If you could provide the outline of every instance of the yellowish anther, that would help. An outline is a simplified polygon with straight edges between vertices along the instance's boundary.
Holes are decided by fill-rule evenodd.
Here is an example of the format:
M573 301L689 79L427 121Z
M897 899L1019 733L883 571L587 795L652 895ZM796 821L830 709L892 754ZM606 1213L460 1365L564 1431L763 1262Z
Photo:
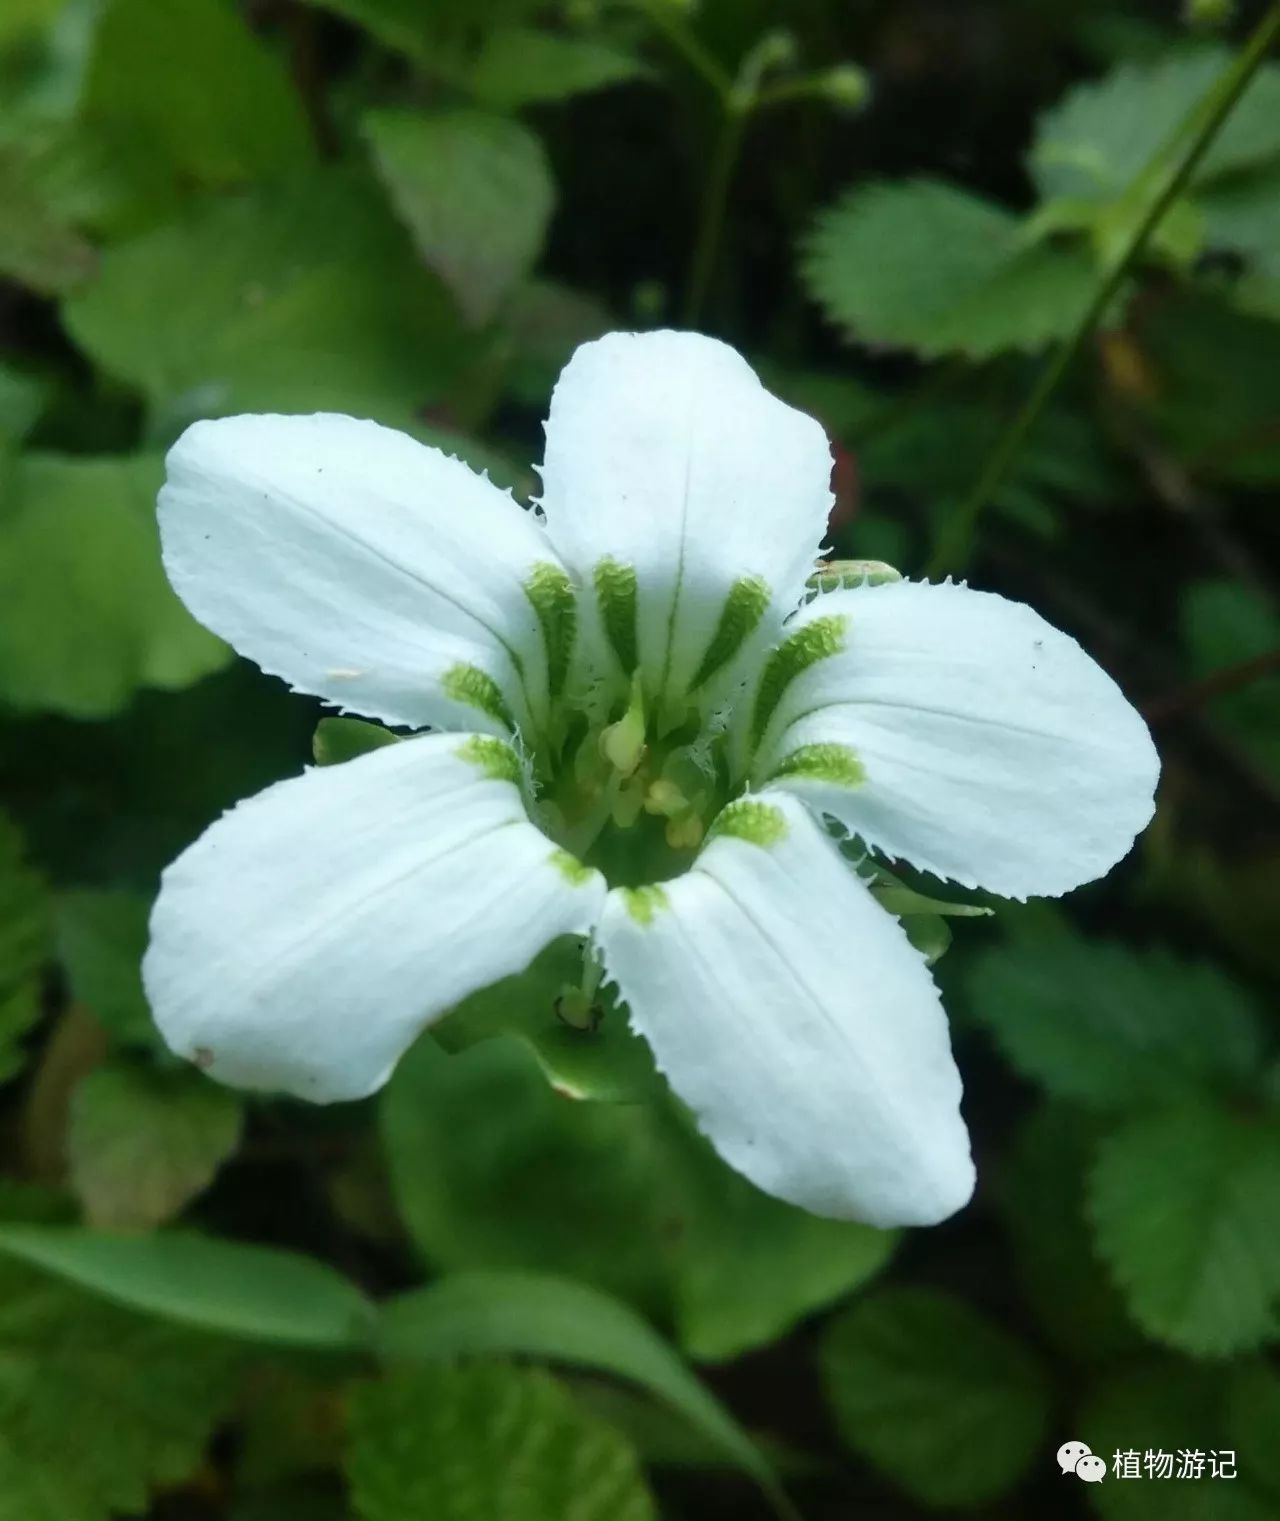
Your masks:
M705 826L700 816L695 813L688 813L682 817L669 819L665 832L666 843L673 849L695 849L701 842L705 833Z
M689 811L690 801L683 792L674 782L660 777L651 783L644 797L644 808L647 813L673 818Z
M631 698L628 708L621 718L601 731L599 743L601 752L621 776L630 777L639 767L646 751L646 727L643 694L638 677L633 681Z

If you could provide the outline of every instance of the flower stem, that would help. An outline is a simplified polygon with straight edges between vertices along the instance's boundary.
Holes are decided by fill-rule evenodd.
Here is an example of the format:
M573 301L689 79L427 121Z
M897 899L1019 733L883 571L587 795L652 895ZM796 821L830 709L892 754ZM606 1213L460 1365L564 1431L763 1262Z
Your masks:
M1173 205L1252 78L1280 30L1280 2L1271 6L1244 48L1182 122L1174 136L1138 178L1130 192L1149 197L1144 214L1136 220L1132 234L1109 262L1072 336L1048 361L1025 404L995 447L970 493L944 524L925 572L930 578L964 570L969 559L978 518L1003 481L1050 398L1114 298L1129 271L1169 208Z
M708 293L718 254L730 189L741 143L747 112L730 98L724 102L719 132L703 193L698 225L686 287L683 315L684 326L696 328Z
M1182 716L1221 696L1234 692L1264 678L1280 673L1280 647L1222 668L1178 691L1142 705L1142 713L1150 724Z
M671 0L641 0L641 7L652 24L683 57L693 70L700 75L722 103L732 91L732 80L728 73L714 56L688 27Z
M762 80L769 70L790 61L795 46L789 32L773 31L763 34L742 59L736 75L724 90L717 91L721 125L705 185L686 289L683 316L685 327L695 328L702 313L718 256L730 189L747 120L760 103Z

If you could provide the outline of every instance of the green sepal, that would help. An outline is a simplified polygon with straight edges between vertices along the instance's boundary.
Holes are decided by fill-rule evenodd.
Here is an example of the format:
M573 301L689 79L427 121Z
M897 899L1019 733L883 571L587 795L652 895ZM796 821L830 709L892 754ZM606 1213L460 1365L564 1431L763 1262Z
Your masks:
M401 737L375 723L347 717L327 717L320 720L314 733L312 746L315 763L321 766L341 764L373 751L398 742Z
M936 914L918 913L904 920L902 927L911 945L923 954L928 965L933 966L951 947L953 936L946 919Z
M904 931L911 945L923 954L928 965L933 966L951 947L953 936L947 920L951 917L983 917L992 915L995 910L986 906L941 900L916 891L877 863L868 873L865 867L862 874L873 895L885 909L900 919Z
M872 892L881 905L897 916L928 915L946 917L988 917L995 913L989 906L938 899L918 892L878 865L870 882Z

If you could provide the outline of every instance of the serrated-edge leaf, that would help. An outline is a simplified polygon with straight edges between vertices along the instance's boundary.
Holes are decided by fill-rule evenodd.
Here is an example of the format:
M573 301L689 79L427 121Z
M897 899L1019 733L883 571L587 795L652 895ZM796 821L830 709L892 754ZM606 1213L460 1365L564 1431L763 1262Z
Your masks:
M347 1469L353 1506L361 1521L498 1521L654 1521L654 1507L632 1448L619 1430L584 1409L563 1385L543 1370L497 1364L439 1365L398 1372L356 1388L351 1400Z
M1047 1383L1036 1359L1022 1343L963 1301L930 1289L900 1288L875 1292L835 1319L827 1329L821 1349L822 1378L844 1439L918 1500L931 1505L975 1506L996 1499L1017 1482L1031 1462L1046 1428L1049 1404Z
M1039 119L1028 165L1043 194L1110 199L1122 194L1169 145L1189 113L1231 63L1231 52L1219 45L1175 49L1151 62L1123 63L1101 79L1078 84ZM1258 72L1195 171L1192 184L1203 184L1257 166L1280 153L1280 68L1266 64Z
M1275 1333L1275 1301L1280 1295L1280 1126L1197 1103L1134 1118L1102 1141L1089 1179L1088 1210L1098 1248L1137 1323L1154 1339L1193 1355L1214 1356L1255 1348Z
M1248 991L1212 964L1187 961L1159 948L1138 950L1113 942L1060 934L985 949L966 971L970 1005L1012 1067L1056 1095L1104 1109L1128 1109L1184 1094L1244 1091L1255 1082L1262 1055L1261 1023Z
M1034 351L1074 330L1096 286L1098 274L1083 243L1029 239L1016 217L1003 208L942 180L919 179L858 185L820 214L804 246L801 269L808 290L830 320L855 342L912 350L928 358L961 352L977 359L1010 350Z
M4 1369L0 1404L0 1517L5 1521L109 1521L109 1517L148 1511L152 1489L181 1483L193 1476L216 1423L233 1403L244 1353L233 1345L125 1313L15 1263L0 1263L0 1362Z

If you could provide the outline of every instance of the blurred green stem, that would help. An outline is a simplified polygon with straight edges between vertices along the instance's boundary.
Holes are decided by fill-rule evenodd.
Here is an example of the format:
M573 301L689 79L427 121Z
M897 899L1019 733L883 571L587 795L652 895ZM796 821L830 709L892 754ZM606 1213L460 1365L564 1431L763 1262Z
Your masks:
M683 318L686 327L696 327L705 302L719 249L730 189L740 147L748 109L735 104L731 96L725 103L719 132L705 184L686 287Z
M1146 211L1136 219L1133 232L1109 262L1089 304L1069 341L1062 345L1045 366L1028 400L998 443L969 495L944 523L924 574L931 577L963 572L970 557L978 517L999 488L1048 401L1113 300L1133 264L1167 211L1173 205L1263 60L1280 30L1280 5L1272 4L1242 51L1187 116L1171 140L1139 176L1129 195L1142 197Z
M713 54L708 51L686 24L680 10L669 0L641 0L641 8L654 26L706 82L722 103L734 88L732 79Z
M761 37L742 60L736 77L725 89L716 91L721 121L704 188L686 287L683 317L685 327L694 328L701 317L719 251L731 185L746 122L761 100L761 79L771 68L790 60L795 44L786 32L773 31Z

